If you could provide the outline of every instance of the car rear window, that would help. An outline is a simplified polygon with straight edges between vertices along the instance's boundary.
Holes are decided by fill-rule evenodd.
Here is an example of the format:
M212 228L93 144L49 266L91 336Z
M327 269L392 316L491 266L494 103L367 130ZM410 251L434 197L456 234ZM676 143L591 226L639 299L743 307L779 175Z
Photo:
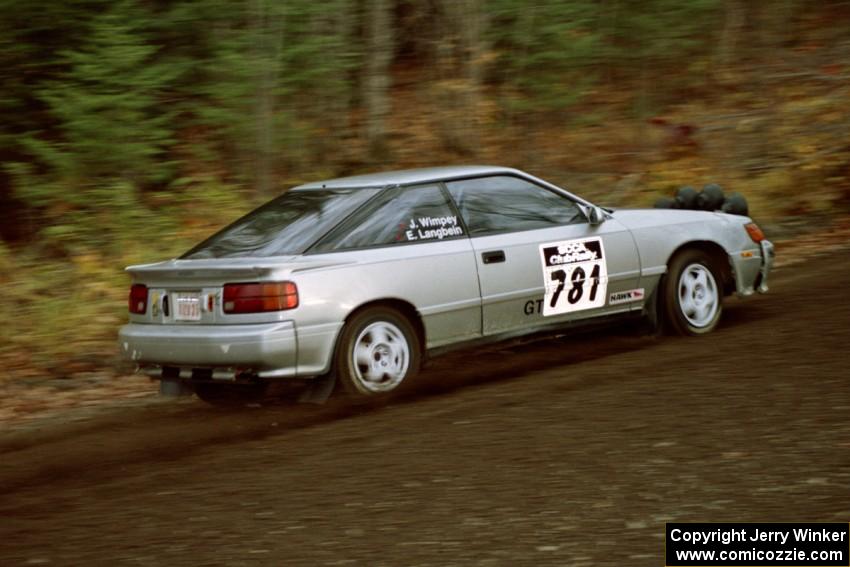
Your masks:
M400 187L389 190L340 225L320 241L311 251L324 252L348 250L402 244L436 242L448 239L465 237L462 224L439 185L430 184L410 187Z
M302 253L314 242L378 192L379 188L349 189L328 189L290 191L244 216L189 251L181 258L192 259L246 257L264 257Z

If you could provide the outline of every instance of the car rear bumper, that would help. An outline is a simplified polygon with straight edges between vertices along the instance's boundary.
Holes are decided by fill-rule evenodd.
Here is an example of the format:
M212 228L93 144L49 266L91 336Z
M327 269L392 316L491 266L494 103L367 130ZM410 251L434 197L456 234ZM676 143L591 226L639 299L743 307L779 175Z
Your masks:
M759 244L759 248L756 254L751 249L729 255L730 262L734 271L737 294L744 296L751 295L755 292L764 293L768 291L768 279L775 261L775 253L774 246L769 240L762 240Z
M233 325L164 325L131 323L122 327L119 332L119 347L124 358L138 364L141 370L155 376L177 372L181 378L189 378L195 375L209 375L213 378L227 379L242 374L249 374L261 377L288 377L297 375L297 337L294 322L288 321L263 324Z

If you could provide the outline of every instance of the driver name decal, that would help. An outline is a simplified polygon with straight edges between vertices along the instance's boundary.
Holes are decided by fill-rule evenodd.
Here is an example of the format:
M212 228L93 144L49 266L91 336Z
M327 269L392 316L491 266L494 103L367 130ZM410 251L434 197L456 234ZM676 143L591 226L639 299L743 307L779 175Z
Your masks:
M543 272L545 292L542 309L543 317L605 306L607 296L607 265L601 238L596 237L557 242L540 245L540 249Z
M456 216L444 216L442 217L425 217L411 218L404 235L408 241L441 239L462 235L463 231L459 224Z

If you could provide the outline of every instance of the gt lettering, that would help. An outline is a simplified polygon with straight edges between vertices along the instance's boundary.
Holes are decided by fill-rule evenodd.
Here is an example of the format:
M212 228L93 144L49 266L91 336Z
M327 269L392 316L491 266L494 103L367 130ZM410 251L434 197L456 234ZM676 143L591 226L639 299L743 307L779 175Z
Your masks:
M523 311L526 316L542 313L542 309L543 299L538 299L536 300L530 300L525 303Z

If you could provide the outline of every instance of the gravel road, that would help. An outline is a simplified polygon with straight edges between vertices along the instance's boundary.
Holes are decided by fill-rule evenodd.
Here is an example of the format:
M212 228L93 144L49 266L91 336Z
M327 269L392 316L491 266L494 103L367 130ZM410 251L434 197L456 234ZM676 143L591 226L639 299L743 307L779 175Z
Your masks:
M663 565L665 521L850 521L850 252L843 250L786 267L777 273L770 294L745 301L729 300L721 329L699 339L657 338L624 328L444 356L423 375L419 391L388 403L356 404L338 398L323 406L289 405L223 411L190 399L117 405L90 418L0 432L0 565L512 565Z

